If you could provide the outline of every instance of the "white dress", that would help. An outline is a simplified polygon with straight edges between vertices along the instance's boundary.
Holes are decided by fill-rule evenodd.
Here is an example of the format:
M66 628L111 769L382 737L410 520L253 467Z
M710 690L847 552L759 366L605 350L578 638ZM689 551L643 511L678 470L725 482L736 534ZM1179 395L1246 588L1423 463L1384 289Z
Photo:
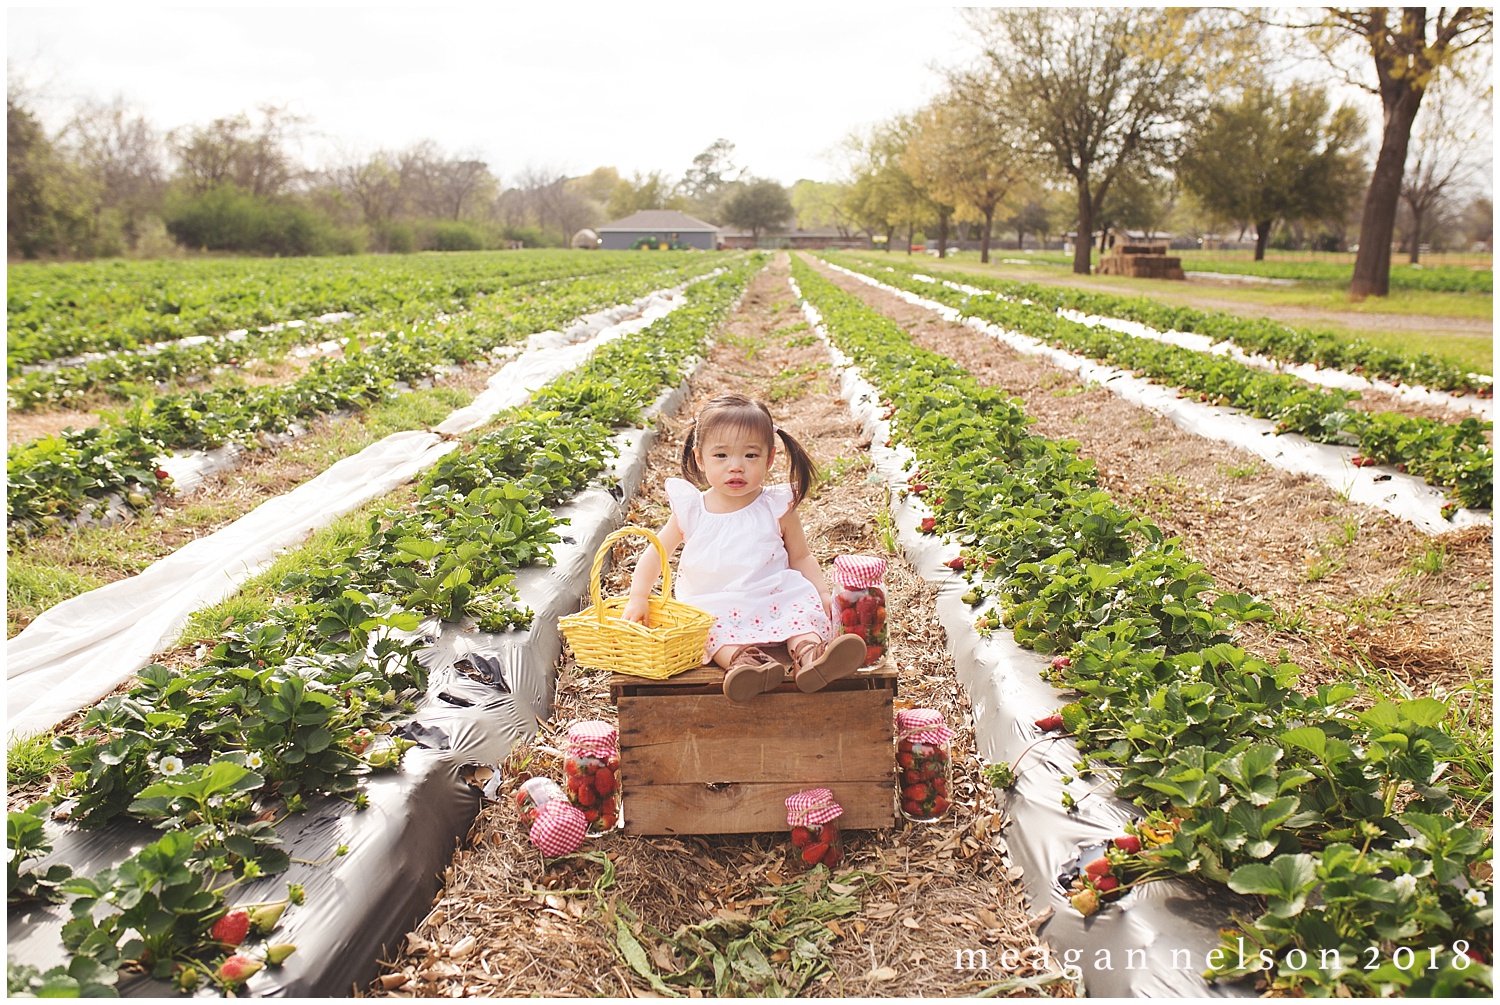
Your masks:
M833 630L816 587L799 571L791 569L779 522L792 505L793 493L789 485L766 486L752 503L730 514L706 511L702 492L686 480L670 477L665 484L671 507L685 538L675 581L675 598L711 613L717 619L707 638L705 660L725 645L780 643L798 634L813 633L828 639Z

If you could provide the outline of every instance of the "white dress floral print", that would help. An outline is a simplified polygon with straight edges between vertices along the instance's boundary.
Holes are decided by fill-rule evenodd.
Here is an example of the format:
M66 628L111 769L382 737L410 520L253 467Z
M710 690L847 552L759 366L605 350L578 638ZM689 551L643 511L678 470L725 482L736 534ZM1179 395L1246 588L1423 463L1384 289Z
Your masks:
M706 511L701 491L684 479L671 478L666 481L667 496L685 538L673 589L676 598L711 613L717 619L706 640L705 661L725 645L778 643L798 634L814 633L826 639L833 634L817 588L790 565L779 523L792 504L793 494L790 485L767 485L753 502L739 510L723 514Z

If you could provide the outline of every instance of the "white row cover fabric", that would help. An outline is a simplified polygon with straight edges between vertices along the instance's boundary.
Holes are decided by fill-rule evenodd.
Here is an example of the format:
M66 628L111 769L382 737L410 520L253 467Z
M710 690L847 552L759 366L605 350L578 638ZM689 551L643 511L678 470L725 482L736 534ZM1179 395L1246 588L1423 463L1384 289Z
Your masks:
M972 317L964 319L957 310L849 270L838 269L847 275L996 338L1022 353L1043 357L1058 367L1076 372L1081 379L1099 384L1124 399L1163 416L1187 432L1229 444L1255 454L1274 467L1320 479L1349 500L1389 512L1427 532L1440 533L1470 525L1492 523L1488 512L1460 508L1451 519L1444 519L1441 510L1448 500L1443 492L1419 479L1384 466L1356 467L1349 462L1358 452L1348 447L1314 443L1297 434L1277 434L1273 422L1256 418L1236 409L1205 404L1178 395L1177 390L1147 381L1119 368L1101 365L1081 355L1061 350L1023 333L1007 330Z
M1061 307L1057 313L1064 318L1093 327L1100 326L1132 336L1149 339L1197 351L1226 356L1245 365L1271 372L1287 374L1316 385L1352 391L1377 390L1415 403L1479 415L1487 421L1494 421L1494 400L1471 394L1453 394L1413 385L1397 385L1384 380L1374 380L1339 369L1319 367L1313 364L1285 363L1261 354L1247 352L1229 340L1217 341L1202 334L1172 330L1161 331L1135 321L1089 314ZM970 295L991 296L1004 300L997 293L944 279L941 284ZM1469 375L1489 382L1487 375ZM920 276L924 281L937 282L932 277Z
M523 404L538 387L581 364L601 344L637 332L682 304L678 289L654 293L624 307L588 317L565 333L545 332L531 338L522 354L495 373L476 402L451 414L434 432L410 431L395 434L336 464L292 491L267 502L234 523L165 557L137 575L70 599L47 610L7 644L7 730L14 737L46 730L109 692L171 643L193 612L233 594L241 583L269 565L280 551L293 546L336 517L411 480L459 444L451 438L481 426L501 410ZM639 315L625 322L622 314Z

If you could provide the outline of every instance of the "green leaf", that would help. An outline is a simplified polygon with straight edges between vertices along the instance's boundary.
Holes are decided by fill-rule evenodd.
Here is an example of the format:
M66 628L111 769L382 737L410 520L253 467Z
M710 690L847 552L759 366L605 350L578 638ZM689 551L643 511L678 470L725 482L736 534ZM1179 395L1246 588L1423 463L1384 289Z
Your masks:
M1304 854L1278 856L1269 864L1251 863L1240 867L1231 874L1228 884L1231 889L1239 893L1265 895L1268 899L1270 912L1278 917L1292 917L1300 913L1315 882L1315 864L1312 856Z

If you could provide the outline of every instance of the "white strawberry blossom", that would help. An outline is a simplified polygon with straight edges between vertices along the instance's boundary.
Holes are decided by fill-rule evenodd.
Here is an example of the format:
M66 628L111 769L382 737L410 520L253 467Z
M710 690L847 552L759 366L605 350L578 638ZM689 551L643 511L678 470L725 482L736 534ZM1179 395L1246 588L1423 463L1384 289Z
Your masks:
M1464 899L1476 907L1482 907L1486 906L1487 900L1484 892L1476 889L1471 889L1465 893Z
M160 760L158 767L162 774L168 776L173 776L181 773L184 769L184 765L181 759L173 755L168 755Z
M246 765L251 769L258 769L263 766L264 760L261 754L257 751L250 751L246 757Z
M1414 891L1417 886L1417 878L1411 874L1407 873L1396 877L1392 884L1402 893L1409 893Z

